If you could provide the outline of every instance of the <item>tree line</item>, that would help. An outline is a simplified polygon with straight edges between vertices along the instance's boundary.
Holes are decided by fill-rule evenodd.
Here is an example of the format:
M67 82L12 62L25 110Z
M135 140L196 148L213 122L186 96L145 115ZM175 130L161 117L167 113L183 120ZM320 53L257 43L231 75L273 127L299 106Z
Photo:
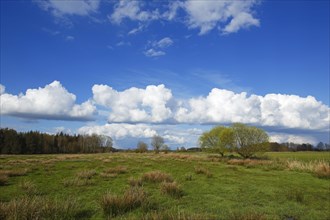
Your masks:
M66 134L62 132L56 134L52 134L42 133L37 131L21 132L17 132L16 130L7 128L0 128L0 154L45 154L68 153L94 153L109 152L115 150L112 146L112 141L111 137L100 135L92 134L94 135L72 135Z

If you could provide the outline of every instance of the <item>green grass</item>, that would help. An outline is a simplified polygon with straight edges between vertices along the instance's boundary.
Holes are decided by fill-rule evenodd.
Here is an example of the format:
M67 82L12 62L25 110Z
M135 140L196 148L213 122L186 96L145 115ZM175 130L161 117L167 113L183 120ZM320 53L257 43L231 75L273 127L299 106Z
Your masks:
M60 205L73 201L68 205L76 207L66 216L84 216L88 219L102 219L111 216L116 219L292 219L330 219L330 179L319 177L309 170L289 170L282 161L295 159L308 163L314 160L321 160L330 161L328 153L312 152L297 153L266 153L269 158L274 159L267 162L259 161L248 161L242 162L221 160L204 153L192 153L188 154L180 153L159 154L147 153L143 154L129 153L74 155L48 155L0 156L0 174L8 176L4 184L0 186L0 220L5 216L3 212L15 212L15 204L20 203L27 204L19 210L20 215L27 209L31 209L28 213L43 213L40 218L47 218L47 214L58 210L58 219L66 215ZM143 200L132 199L132 203L125 204L132 187L138 187L137 192L143 191ZM34 204L39 204L41 212L35 209Z
M300 152L267 152L265 155L272 159L290 159L294 160L307 161L322 160L330 162L330 152L311 152L307 151L303 152L304 151Z

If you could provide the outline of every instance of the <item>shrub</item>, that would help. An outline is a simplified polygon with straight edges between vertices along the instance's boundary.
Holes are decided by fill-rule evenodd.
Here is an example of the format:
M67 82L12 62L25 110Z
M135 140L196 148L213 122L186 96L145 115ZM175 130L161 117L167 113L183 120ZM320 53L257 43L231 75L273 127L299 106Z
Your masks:
M141 206L146 200L147 199L146 194L142 188L138 188L134 187L127 190L122 196L116 195L114 195L110 193L106 193L106 194L102 196L100 203L101 206L105 215L113 217L127 212Z
M173 180L172 176L166 173L164 173L160 171L150 171L152 172L148 172L144 174L143 173L142 180L152 182L172 182Z
M175 182L163 182L161 185L161 192L165 194L167 194L173 197L178 198L182 197L183 195L183 191L181 187Z

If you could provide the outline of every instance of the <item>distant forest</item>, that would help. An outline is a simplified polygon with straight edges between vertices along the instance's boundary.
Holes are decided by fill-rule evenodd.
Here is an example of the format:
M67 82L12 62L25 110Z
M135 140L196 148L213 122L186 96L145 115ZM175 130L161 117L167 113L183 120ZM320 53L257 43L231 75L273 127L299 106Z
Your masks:
M42 133L37 131L21 132L17 132L16 130L7 128L0 128L0 154L46 154L69 153L97 153L112 152L119 151L113 147L113 143L111 137L102 135L71 135L63 133L52 134ZM289 143L281 143L271 142L269 145L269 151L330 151L330 144L320 142L315 146L308 143L301 144ZM177 149L177 151L200 151L199 148L193 148L187 149L183 147Z
M42 133L36 131L22 132L18 132L13 129L1 128L0 131L0 154L46 154L69 153L100 153L113 151L115 150L112 146L112 141L111 137L98 135L71 135L63 133L52 134Z

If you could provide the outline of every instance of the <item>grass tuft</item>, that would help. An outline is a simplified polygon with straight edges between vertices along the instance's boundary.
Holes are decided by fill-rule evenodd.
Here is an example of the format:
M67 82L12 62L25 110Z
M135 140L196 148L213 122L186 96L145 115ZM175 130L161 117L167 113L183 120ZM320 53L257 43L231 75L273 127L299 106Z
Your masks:
M118 215L123 214L141 206L145 201L146 203L147 197L145 191L140 187L133 187L135 188L130 188L121 196L108 193L102 196L100 203L101 206L105 215L107 216L114 217Z
M219 219L212 216L204 214L203 216L202 214L188 213L183 211L171 210L169 211L158 211L150 212L143 216L142 220L157 220L161 219L166 220L164 219L171 220L202 220L206 219L210 220L217 219Z
M167 194L173 197L178 198L182 197L183 195L183 191L180 185L179 185L175 182L163 182L160 187L162 193Z
M38 197L22 197L24 198L15 199L6 203L0 202L0 219L73 219L78 218L81 214L82 210L78 203L75 199L71 198L66 200L60 201L54 201L46 198Z
M32 181L28 180L23 180L23 181L19 183L19 187L23 190L24 190L25 193L30 196L35 195L39 194L38 193L37 187L36 186Z
M64 179L63 182L62 182L65 187L72 186L89 186L95 184L93 183L95 182L90 179L84 178L84 179L76 177L75 178L71 179L73 178Z
M94 170L85 170L78 172L76 175L77 178L82 179L91 179L95 174L96 176L96 171Z
M228 217L228 219L237 220L264 220L268 219L266 215L264 214L253 211L241 212L243 211L239 211L235 212L232 212Z
M198 174L203 174L207 176L209 178L213 177L213 175L208 169L201 167L195 167L195 173Z
M293 189L288 191L287 190L286 197L287 199L293 201L300 203L303 203L305 199L305 196L303 191L298 189Z
M116 166L118 167L109 168L103 171L104 173L111 174L122 174L127 173L128 170L127 167L123 166Z
M173 182L173 177L170 175L166 173L159 171L152 171L143 174L142 179L143 181L154 182L154 183L159 182Z
M323 161L322 160L318 161L311 161L307 162L295 160L287 160L286 162L286 166L289 170L304 171L310 172L315 174L317 177L322 178L330 178L330 166L329 162Z
M8 175L4 174L0 174L0 186L3 186L8 184L8 179L9 181Z
M0 175L7 175L9 177L19 176L23 176L27 174L29 171L29 169L25 168L26 169L10 170L0 170Z
M132 187L141 187L143 184L143 180L140 178L136 179L132 177L127 181L129 181L129 185Z

